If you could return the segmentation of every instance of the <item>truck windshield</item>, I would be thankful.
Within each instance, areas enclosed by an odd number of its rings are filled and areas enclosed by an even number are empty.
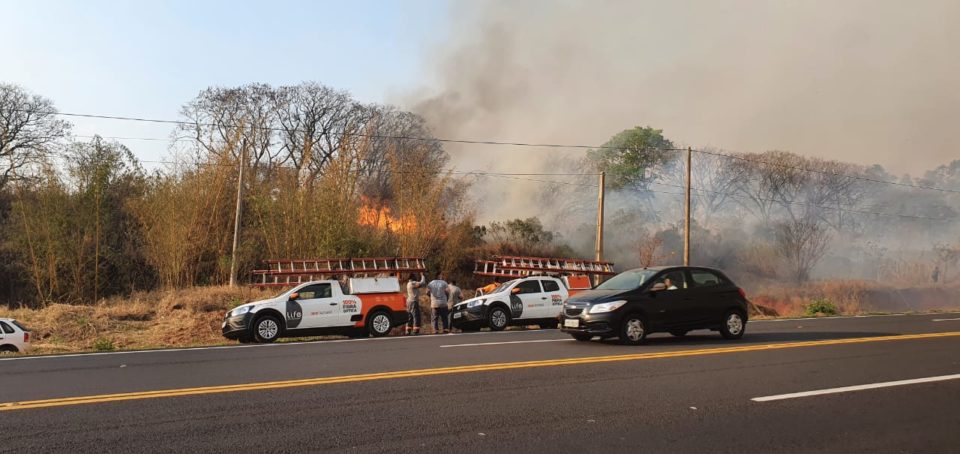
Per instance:
[[[515,280],[511,280],[506,282],[502,284],[490,293],[491,294],[499,293],[500,292],[505,291],[508,287],[512,285],[519,280],[516,279]]]
[[[633,270],[627,271],[615,276],[596,287],[596,290],[606,290],[625,291],[637,289],[641,286],[648,280],[656,274],[656,271],[642,269],[640,270]]]

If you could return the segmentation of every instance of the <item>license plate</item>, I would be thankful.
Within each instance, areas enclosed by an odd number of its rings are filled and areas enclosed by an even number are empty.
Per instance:
[[[565,319],[564,322],[564,326],[570,328],[576,328],[580,326],[580,320],[578,319]]]
[[[453,318],[456,319],[461,318],[463,314],[458,312],[453,314]]]

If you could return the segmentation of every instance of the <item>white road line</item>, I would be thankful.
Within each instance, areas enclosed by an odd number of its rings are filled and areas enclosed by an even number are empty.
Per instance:
[[[457,333],[444,335],[424,334],[416,336],[392,336],[376,338],[344,339],[287,342],[268,344],[226,345],[203,347],[194,347],[123,351],[41,355],[17,357],[0,358],[0,362],[7,361],[16,361],[83,357],[155,353],[184,352],[196,351],[280,347],[302,345],[319,345],[373,341],[388,341],[422,339],[429,339],[443,337],[476,336],[514,334],[524,333],[531,334],[553,332],[545,330],[511,330],[495,332],[491,331],[480,332]]]
[[[799,318],[786,318],[768,319],[750,320],[749,323],[774,322],[787,322],[811,320],[838,320],[843,319],[866,318],[888,317],[911,316],[917,316],[930,315],[928,314],[880,314],[876,315],[864,315],[842,316],[807,317]]]
[[[934,319],[931,321],[935,322],[952,321],[960,321],[960,318],[949,318],[947,319]]]
[[[497,345],[518,344],[534,343],[557,342],[562,342],[573,341],[576,339],[547,339],[545,340],[514,341],[502,342],[479,343],[461,344],[457,344],[441,345],[440,348],[464,347],[483,346]]]
[[[764,402],[806,397],[830,394],[859,391],[882,388],[926,383],[960,379],[960,374],[939,376],[878,383],[835,388],[769,396],[752,398],[751,400],[757,402]]]

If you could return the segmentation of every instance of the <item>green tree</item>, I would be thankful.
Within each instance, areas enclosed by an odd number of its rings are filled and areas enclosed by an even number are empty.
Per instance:
[[[674,147],[673,143],[664,137],[661,130],[645,127],[636,127],[622,131],[615,135],[600,147],[588,151],[587,158],[591,166],[598,171],[603,171],[607,173],[607,183],[611,189],[617,190],[626,188],[641,189],[645,188],[649,178],[647,170],[653,167],[667,163],[670,157],[670,149]]]

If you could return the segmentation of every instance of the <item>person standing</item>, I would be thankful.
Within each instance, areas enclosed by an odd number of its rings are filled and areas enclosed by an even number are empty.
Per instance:
[[[417,282],[414,274],[410,274],[408,280],[406,288],[407,292],[407,311],[409,316],[405,331],[408,335],[412,334],[415,335],[419,334],[421,321],[421,313],[419,301],[420,293],[420,288],[425,284],[425,275],[421,273],[421,278]]]
[[[463,300],[462,295],[462,290],[457,285],[456,279],[451,281],[448,287],[448,293],[449,297],[447,306],[448,310],[447,319],[447,326],[452,329],[452,321],[450,317],[452,316],[452,308]]]
[[[438,273],[435,279],[428,284],[427,287],[431,302],[432,318],[432,325],[435,333],[449,333],[448,316],[448,303],[449,299],[448,290],[449,284],[443,280],[443,273]],[[443,328],[441,332],[440,328],[441,324]]]

